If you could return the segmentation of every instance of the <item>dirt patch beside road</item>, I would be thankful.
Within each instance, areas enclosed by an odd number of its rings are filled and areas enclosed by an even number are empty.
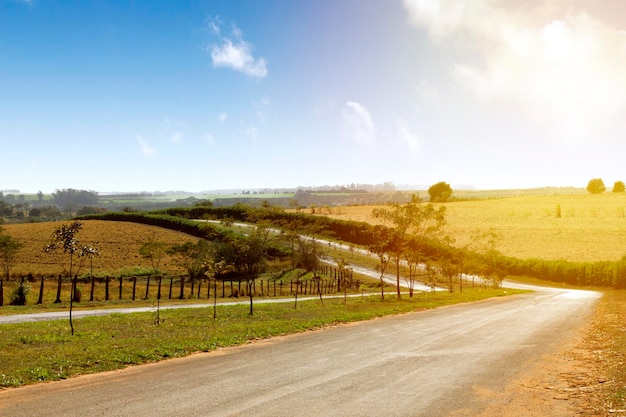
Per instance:
[[[497,392],[475,389],[473,395],[484,398],[486,408],[478,413],[473,410],[459,410],[453,417],[468,415],[471,411],[474,416],[485,417],[499,416],[504,417],[546,417],[596,417],[605,416],[626,417],[626,410],[624,404],[615,404],[612,399],[619,383],[613,376],[616,371],[624,367],[624,352],[615,350],[615,339],[605,331],[607,326],[611,327],[618,317],[610,312],[615,307],[614,302],[605,296],[599,303],[594,318],[566,343],[557,347],[554,352],[546,355],[540,361],[529,364],[529,368],[508,386]]]

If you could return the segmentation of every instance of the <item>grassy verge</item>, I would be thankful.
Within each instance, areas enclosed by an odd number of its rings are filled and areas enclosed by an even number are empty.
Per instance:
[[[344,304],[343,299],[326,299],[323,305],[318,301],[299,302],[296,310],[293,303],[256,304],[254,317],[248,316],[248,305],[220,306],[217,311],[217,320],[213,321],[211,308],[160,311],[161,323],[156,326],[154,313],[116,314],[104,317],[94,317],[74,320],[75,335],[71,336],[68,320],[0,325],[0,388],[13,387],[45,381],[63,379],[82,374],[101,372],[176,357],[181,357],[196,352],[214,350],[221,347],[239,345],[252,340],[306,331],[340,323],[364,320],[382,316],[432,308],[523,292],[509,289],[481,289],[475,288],[459,293],[429,293],[399,300],[388,296],[383,303],[378,296],[350,299]]]

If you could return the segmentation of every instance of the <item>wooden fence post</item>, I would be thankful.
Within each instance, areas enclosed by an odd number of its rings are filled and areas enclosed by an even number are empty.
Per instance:
[[[161,298],[161,293],[162,277],[163,276],[159,275],[158,280],[158,284],[157,299],[160,300]]]
[[[182,276],[180,278],[180,290],[179,299],[184,299],[184,288],[185,278],[186,277]]]
[[[56,298],[54,302],[55,303],[61,303],[61,292],[62,278],[60,274],[58,277],[58,281]]]
[[[105,279],[105,300],[108,301],[109,301],[110,297],[109,285],[110,281],[110,277],[107,275]]]
[[[39,295],[38,299],[37,304],[42,304],[43,302],[44,283],[44,277],[43,275],[41,276],[40,287]],[[0,295],[0,307],[2,304],[2,298]]]
[[[123,282],[123,278],[121,275],[119,278],[119,295],[118,299],[121,300],[122,300]]]
[[[169,294],[168,298],[171,299],[172,297],[173,280],[174,279],[172,275],[170,277]]]
[[[89,302],[94,301],[94,296],[95,282],[95,278],[92,274],[91,277],[90,293],[90,297]]]
[[[134,275],[132,279],[133,281],[132,298],[133,302],[135,300],[136,292],[136,285],[137,277],[135,276]]]
[[[146,288],[145,295],[144,299],[148,299],[149,295],[150,277],[150,275],[147,276]]]

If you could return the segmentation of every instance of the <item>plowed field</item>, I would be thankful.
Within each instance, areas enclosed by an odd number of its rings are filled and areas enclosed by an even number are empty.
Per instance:
[[[179,244],[188,241],[197,241],[195,237],[182,233],[153,226],[124,222],[90,220],[81,222],[83,226],[76,236],[81,244],[94,244],[99,250],[101,255],[93,258],[93,271],[95,275],[110,274],[116,274],[121,269],[138,267],[151,268],[148,260],[143,259],[139,252],[142,243],[150,239],[165,242],[169,244]],[[50,242],[50,238],[54,230],[64,224],[70,224],[72,221],[3,225],[4,232],[19,240],[25,246],[19,251],[16,263],[12,269],[12,275],[33,273],[35,275],[57,275],[63,272],[62,264],[68,265],[69,256],[60,252],[56,253],[44,253],[43,248]],[[177,271],[176,267],[169,256],[165,256],[160,264],[161,269],[168,271]],[[89,266],[88,261],[82,268],[79,274],[88,272]]]

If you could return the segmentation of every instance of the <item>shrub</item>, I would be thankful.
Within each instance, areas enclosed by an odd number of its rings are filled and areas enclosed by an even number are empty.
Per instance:
[[[31,289],[31,287],[28,281],[24,281],[23,277],[17,287],[13,289],[9,297],[10,305],[17,305],[22,306],[26,304],[28,295]]]

